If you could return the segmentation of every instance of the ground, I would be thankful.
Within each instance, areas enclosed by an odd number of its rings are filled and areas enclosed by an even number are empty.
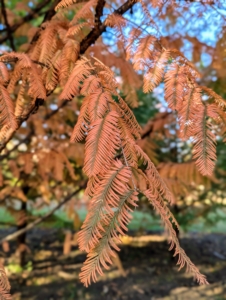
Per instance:
[[[220,234],[189,234],[181,237],[181,244],[191,259],[207,277],[210,284],[206,286],[198,286],[192,278],[191,274],[187,274],[183,271],[178,272],[175,259],[168,250],[168,245],[162,236],[155,235],[150,238],[150,234],[140,242],[136,239],[124,246],[119,254],[126,276],[122,276],[122,272],[114,266],[96,283],[87,288],[83,287],[78,278],[78,274],[85,257],[75,246],[69,255],[62,255],[62,245],[63,237],[59,230],[47,229],[36,229],[28,234],[28,245],[31,251],[27,256],[27,262],[26,270],[15,271],[14,259],[12,254],[15,250],[15,243],[10,243],[10,253],[6,255],[5,262],[11,274],[9,278],[12,288],[13,300],[70,300],[74,299],[83,300],[161,300],[184,300],[188,299],[197,300],[212,299],[221,300],[226,299],[226,235]],[[1,230],[0,236],[5,235],[5,231]]]

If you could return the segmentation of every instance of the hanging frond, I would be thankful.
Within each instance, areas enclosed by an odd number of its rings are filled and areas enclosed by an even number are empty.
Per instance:
[[[96,7],[98,0],[88,0],[82,7],[75,15],[70,24],[73,25],[78,23],[80,19],[84,19],[87,20],[91,19],[91,21],[94,17],[94,8]]]
[[[12,53],[4,55],[0,57],[0,61],[9,62],[16,62],[18,66],[17,65],[14,71],[15,73],[15,78],[14,75],[13,75],[7,89],[11,92],[13,89],[16,83],[21,77],[28,82],[29,82],[28,95],[34,98],[35,99],[37,98],[45,100],[46,98],[46,91],[42,81],[41,74],[41,69],[36,66],[32,61],[27,54],[10,52]]]
[[[41,74],[41,69],[36,66],[36,65],[32,63],[30,68],[28,69],[27,76],[26,76],[29,83],[28,95],[34,99],[41,99],[45,100],[46,98],[46,90],[43,84]]]
[[[157,143],[149,136],[146,137],[137,141],[137,145],[147,154],[150,159],[154,164],[155,165],[157,165],[159,162],[157,151],[158,147]]]
[[[208,119],[208,104],[204,105],[199,105],[199,113],[195,121],[194,136],[193,134],[194,142],[193,155],[194,159],[199,171],[204,175],[211,176],[213,172],[216,160],[216,152],[215,137],[211,129],[211,124]]]
[[[121,15],[113,13],[113,14],[108,15],[108,16],[105,22],[106,26],[112,27],[112,28],[114,27],[120,30],[121,28],[126,26],[127,22],[127,20]]]
[[[138,164],[138,160],[137,155],[135,149],[135,143],[134,138],[128,126],[124,121],[123,118],[120,118],[118,122],[118,126],[120,134],[121,146],[123,149],[126,160],[128,164],[132,167],[133,167],[137,168]]]
[[[95,61],[94,65],[98,76],[101,81],[102,87],[109,90],[113,94],[115,94],[115,89],[117,89],[118,85],[117,81],[116,81],[114,72],[108,67],[106,66],[100,61],[95,57],[94,56]]]
[[[114,111],[110,111],[103,119],[99,119],[95,122],[91,123],[87,138],[86,137],[85,151],[84,172],[89,176],[93,176],[106,171],[112,163],[117,150],[119,149],[120,145],[118,130],[117,128],[119,115]]]
[[[98,89],[94,92],[89,95],[89,100],[88,111],[91,123],[97,120],[98,119],[103,118],[109,108],[108,107],[108,102],[111,101],[111,94],[107,92],[103,92],[102,88]]]
[[[125,28],[127,24],[127,20],[121,15],[114,13],[109,15],[105,21],[106,26],[108,26],[116,29],[116,33],[119,40],[125,41],[124,39],[123,28]]]
[[[102,178],[100,178],[96,176],[91,176],[89,179],[85,192],[85,196],[87,196],[91,198],[94,196],[101,182]]]
[[[164,50],[156,60],[155,58],[153,65],[144,76],[144,84],[143,89],[145,93],[149,93],[149,92],[153,91],[154,88],[158,86],[163,79],[163,77],[166,65],[170,57],[170,50]]]
[[[79,39],[83,38],[84,34],[82,34],[82,29],[86,27],[90,28],[90,23],[88,22],[82,22],[84,23],[80,23],[73,26],[68,29],[67,33],[67,37],[71,37],[76,36],[76,38],[81,38]]]
[[[61,54],[61,59],[59,63],[60,64],[59,73],[59,77],[60,83],[63,87],[65,85],[70,75],[79,56],[80,46],[80,44],[76,41],[69,39],[68,39],[63,48]]]
[[[9,75],[8,70],[4,63],[2,62],[0,62],[0,84],[4,85],[8,83],[9,79]]]
[[[59,2],[55,8],[56,11],[61,8],[65,8],[70,6],[75,3],[76,3],[76,0],[63,0]]]
[[[84,58],[82,58],[76,62],[75,66],[71,73],[63,90],[59,97],[59,100],[71,100],[74,96],[78,95],[80,90],[81,84],[85,79],[87,77],[88,77],[93,69],[92,67],[88,65],[88,60]]]
[[[20,118],[26,115],[29,111],[32,105],[32,101],[31,97],[28,96],[27,93],[26,93],[29,87],[29,83],[28,83],[26,78],[23,74],[22,76],[22,82],[21,82],[17,97],[16,101],[15,112],[15,116],[18,118]]]
[[[176,196],[187,196],[193,191],[196,186],[200,185],[204,185],[207,190],[211,188],[212,177],[206,177],[202,176],[195,165],[194,161],[190,162],[178,163],[168,162],[164,163],[160,163],[157,168],[160,175],[164,180],[172,193]]]
[[[0,264],[0,299],[3,300],[12,300],[12,298],[10,294],[10,289],[11,289],[6,273],[4,268],[2,264]]]
[[[210,98],[214,100],[214,102],[216,102],[220,108],[226,108],[226,102],[221,96],[216,93],[211,89],[204,86],[200,86],[200,89],[206,93]]]
[[[101,87],[101,81],[98,77],[94,75],[91,75],[87,78],[86,78],[81,89],[80,94],[83,95],[87,95],[93,93]]]
[[[45,87],[48,93],[54,90],[58,84],[59,80],[59,73],[61,69],[60,61],[61,57],[61,50],[57,50],[55,54],[53,58],[52,57],[52,62],[50,66],[45,73],[45,77],[44,81],[45,83]]]
[[[135,42],[142,34],[143,33],[141,29],[135,27],[130,31],[129,36],[125,50],[126,50],[126,59],[128,60],[133,59],[135,54],[136,54],[137,50],[134,44],[135,44]],[[142,55],[139,55],[139,60],[142,59]],[[143,51],[145,51],[145,47],[142,47]],[[140,43],[141,42],[138,42],[138,48]],[[135,62],[137,61],[135,60],[134,60]],[[141,51],[142,53],[142,50]]]
[[[196,86],[192,86],[192,87],[188,89],[185,93],[184,97],[184,101],[178,109],[179,120],[180,128],[180,137],[183,139],[191,137],[193,134],[193,128],[196,126],[195,121],[197,117],[197,116],[200,112],[199,109],[202,105],[201,98],[201,89]]]
[[[98,186],[94,196],[90,201],[90,203],[87,216],[82,226],[82,230],[80,231],[78,241],[80,249],[88,252],[95,247],[99,240],[103,235],[104,231],[105,231],[103,227],[109,220],[114,214],[114,210],[113,208],[117,209],[120,200],[124,193],[126,193],[129,189],[128,183],[129,183],[131,176],[131,170],[119,161],[114,161],[113,165],[103,177]]]
[[[103,275],[102,268],[109,269],[109,265],[113,263],[111,257],[115,257],[114,250],[120,251],[117,245],[120,241],[119,235],[124,235],[127,230],[127,226],[132,218],[131,212],[132,212],[131,207],[136,207],[137,197],[137,193],[132,190],[128,190],[122,194],[119,201],[115,200],[113,205],[111,207],[111,203],[108,204],[114,213],[110,213],[110,215],[105,217],[102,227],[104,231],[97,244],[89,253],[79,276],[80,280],[87,286],[91,283],[91,280],[95,282],[97,281],[97,275]]]
[[[21,62],[20,68],[21,66],[22,70],[24,68],[30,68],[31,66],[31,60],[27,54],[21,53],[12,52],[5,54],[0,57],[0,61],[3,62],[7,63],[16,62],[18,61]]]
[[[71,136],[70,141],[73,142],[82,142],[86,137],[88,133],[88,127],[90,123],[90,120],[88,112],[89,99],[88,95],[87,97],[83,99],[83,102],[80,111],[78,119]]]
[[[139,139],[140,137],[141,128],[136,119],[134,115],[124,100],[118,95],[118,103],[114,103],[117,108],[117,110],[121,117],[123,118],[129,129],[136,139]]]
[[[173,250],[174,248],[174,256],[178,256],[178,260],[177,265],[179,265],[179,270],[186,266],[186,270],[187,272],[191,272],[199,284],[208,284],[206,278],[191,261],[188,257],[185,252],[181,247],[177,238],[177,236],[172,224],[172,214],[167,207],[167,206],[164,205],[162,201],[158,201],[158,198],[155,192],[154,193],[152,189],[144,191],[144,194],[150,201],[154,208],[161,217],[162,221],[164,222],[165,226],[168,231],[170,235],[170,246],[169,250]]]
[[[184,68],[179,65],[175,63],[172,63],[166,73],[164,78],[165,90],[165,99],[172,110],[176,110],[180,108],[182,104],[183,98],[185,92],[186,80],[186,75],[184,71]]]
[[[155,58],[155,55],[159,52],[156,52],[156,47],[154,47],[157,39],[153,36],[149,35],[139,39],[139,41],[137,49],[135,49],[135,51],[132,57],[132,53],[129,54],[129,56],[133,58],[133,65],[135,70],[143,70],[147,65],[147,61],[149,61]],[[130,49],[131,52],[131,48],[127,48],[127,53]]]
[[[58,30],[57,32],[58,27],[57,24],[52,24],[48,23],[48,24],[42,32],[42,33],[39,39],[39,48],[40,50],[39,57],[37,60],[45,64],[48,64],[51,59],[54,55],[57,48],[57,41],[56,37]]]
[[[0,131],[2,127],[5,126],[9,129],[9,128],[14,130],[18,127],[17,122],[14,113],[14,106],[9,94],[5,87],[0,85],[0,108],[1,106],[0,114],[1,112],[0,119]]]
[[[166,185],[164,181],[160,176],[156,168],[147,155],[138,145],[135,145],[135,149],[138,157],[140,159],[140,163],[145,167],[144,173],[146,176],[148,184],[152,187],[155,187],[156,191],[166,200],[171,204],[175,203],[174,202],[174,198],[172,194]]]

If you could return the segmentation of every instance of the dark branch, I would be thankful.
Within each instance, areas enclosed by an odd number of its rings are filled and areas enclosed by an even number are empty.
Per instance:
[[[43,1],[34,8],[31,13],[25,16],[17,23],[11,26],[10,29],[11,33],[15,32],[20,26],[27,22],[33,20],[37,13],[38,13],[46,6],[50,3],[51,0],[47,0]],[[8,39],[9,39],[9,34],[6,35],[6,36],[0,39],[0,44],[4,42]],[[7,31],[7,29],[2,29],[0,32],[2,32]],[[2,1],[4,0],[0,0]]]
[[[52,3],[51,8],[47,11],[45,15],[42,23],[43,23],[52,19],[52,17],[56,14],[55,7],[60,1],[61,0],[55,0],[53,4]],[[30,44],[33,44],[38,40],[42,30],[42,28],[39,28],[39,29],[34,36],[31,41]]]
[[[80,48],[80,54],[84,54],[85,52],[89,47],[90,46],[95,43],[98,38],[100,37],[102,33],[106,31],[106,25],[103,23],[102,23],[99,21],[88,35],[82,40]],[[125,13],[127,11],[132,8],[132,6],[138,1],[134,0],[128,0],[121,6],[116,10],[114,12],[115,14],[119,14],[121,15]],[[100,18],[102,14],[102,12],[101,9],[96,10],[96,15],[97,13],[101,13],[101,15],[98,17]],[[99,4],[105,1],[99,1],[98,3]],[[97,9],[98,7],[98,5],[97,4]]]
[[[1,8],[2,6],[1,10],[4,20],[6,26],[7,34],[9,39],[10,45],[13,51],[15,51],[15,47],[12,34],[11,28],[8,22],[7,16],[6,9],[5,5],[4,0],[1,0]]]
[[[17,150],[20,145],[25,143],[29,143],[31,138],[32,138],[33,133],[34,133],[32,129],[27,135],[26,137],[19,141],[19,143],[13,147],[13,148],[6,152],[8,153],[1,155],[0,156],[0,161],[1,161],[6,158],[13,152]],[[45,121],[48,120],[57,113],[62,108],[67,105],[68,101],[67,100],[63,100],[65,101],[62,101],[60,105],[59,105],[57,109],[53,110],[44,116],[44,119]]]
[[[67,100],[63,100],[65,101],[62,101],[60,105],[59,105],[57,109],[51,111],[50,113],[46,114],[46,116],[44,118],[45,121],[49,119],[54,115],[57,113],[58,113],[58,111],[62,108],[67,105],[68,101]]]
[[[52,18],[56,13],[55,8],[57,5],[61,0],[55,0],[48,11],[45,15],[43,21],[44,22],[51,20]]]
[[[77,189],[77,190],[70,194],[54,208],[48,213],[42,217],[41,217],[37,219],[33,222],[29,224],[24,228],[19,230],[12,234],[10,234],[1,240],[0,243],[1,244],[6,241],[10,241],[13,240],[19,236],[30,230],[36,226],[41,223],[49,217],[62,206],[67,203],[70,199],[84,189],[86,185],[86,183],[85,183]]]

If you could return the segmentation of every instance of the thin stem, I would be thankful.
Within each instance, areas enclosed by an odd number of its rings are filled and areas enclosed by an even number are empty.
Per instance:
[[[5,237],[1,240],[0,239],[0,244],[1,244],[6,241],[10,241],[13,240],[19,236],[30,230],[42,222],[49,217],[57,210],[66,203],[74,196],[78,193],[85,188],[86,184],[87,183],[85,183],[72,193],[67,196],[67,197],[48,213],[42,217],[39,218],[33,222],[29,224],[24,228],[19,230],[12,234],[10,234]]]
[[[1,3],[2,9],[1,9],[4,20],[6,27],[7,32],[9,39],[10,45],[13,51],[15,51],[15,47],[13,38],[11,28],[8,22],[6,10],[5,4],[4,0],[1,0]]]
[[[121,148],[123,156],[126,166],[130,168],[130,167],[126,158],[123,146],[122,145],[122,141],[121,143]],[[137,188],[134,181],[133,176],[131,178],[133,186],[134,186],[134,190],[137,190]]]

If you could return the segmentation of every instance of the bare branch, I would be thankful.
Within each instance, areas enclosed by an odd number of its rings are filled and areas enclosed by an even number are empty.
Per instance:
[[[12,152],[16,151],[21,144],[28,143],[30,140],[34,132],[32,130],[27,134],[28,135],[17,143],[13,148],[6,152],[8,153],[1,155],[0,156],[0,161],[1,161],[9,156]],[[62,108],[67,105],[68,101],[67,100],[63,100],[65,101],[62,101],[60,105],[59,105],[57,109],[53,110],[45,115],[44,118],[45,121],[48,120],[57,113]]]
[[[82,40],[80,48],[80,54],[84,54],[87,49],[100,37],[102,33],[106,31],[106,27],[105,23],[102,23],[99,21],[89,34]],[[134,0],[129,0],[124,3],[124,4],[114,11],[115,14],[119,14],[121,15],[125,13],[127,11],[132,8],[132,6],[138,1]],[[100,18],[101,14],[99,17]],[[102,2],[101,0],[100,2]],[[100,11],[101,13],[101,10]]]
[[[6,27],[7,32],[10,44],[11,47],[13,51],[15,51],[15,47],[12,34],[11,28],[8,22],[7,16],[6,9],[5,5],[4,0],[1,0],[1,10],[4,20]]]
[[[54,208],[49,212],[45,215],[37,219],[33,222],[29,224],[25,227],[11,234],[10,234],[1,240],[0,239],[0,244],[1,244],[6,241],[10,241],[13,240],[19,236],[30,230],[36,226],[41,223],[49,217],[62,206],[70,200],[71,200],[71,198],[77,194],[86,187],[86,181],[85,183],[72,193],[70,194]]]
[[[10,32],[12,33],[16,31],[20,26],[27,22],[32,20],[36,15],[38,13],[46,6],[50,3],[51,0],[47,0],[43,1],[34,8],[30,14],[28,14],[22,18],[19,22],[15,24],[10,27]],[[1,38],[0,40],[0,44],[6,41],[9,37],[8,33],[6,36]],[[2,29],[0,32],[2,32],[7,31],[7,29]],[[0,0],[2,1],[4,0]]]

